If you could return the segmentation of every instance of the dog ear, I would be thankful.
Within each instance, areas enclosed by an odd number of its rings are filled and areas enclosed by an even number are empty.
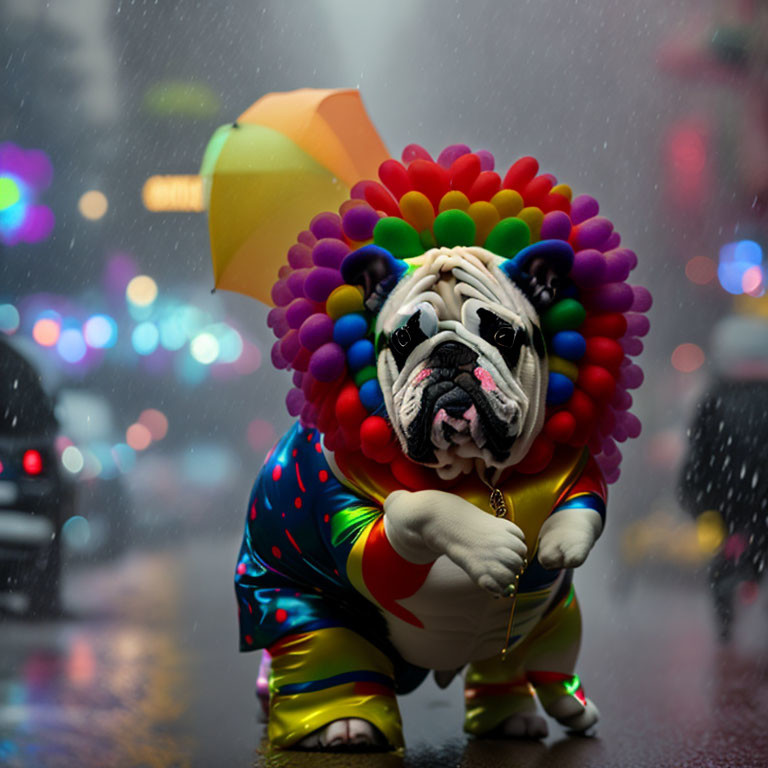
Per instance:
[[[573,264],[574,254],[571,244],[561,240],[544,240],[525,248],[501,265],[502,271],[522,289],[538,312],[543,311],[555,301]]]
[[[350,253],[343,260],[340,269],[343,278],[346,283],[362,287],[364,292],[364,303],[371,309],[376,309],[383,301],[406,270],[407,266],[401,261],[395,259],[389,251],[376,245],[370,244]]]

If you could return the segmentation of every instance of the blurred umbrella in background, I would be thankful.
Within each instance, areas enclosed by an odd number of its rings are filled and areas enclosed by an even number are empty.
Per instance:
[[[288,93],[265,95],[244,112],[234,124],[220,127],[214,134],[205,151],[201,171],[205,183],[215,283],[215,287],[251,295],[269,306],[272,278],[284,262],[284,255],[298,233],[319,212],[337,207],[346,199],[349,187],[361,179],[375,178],[378,165],[390,156],[365,111],[358,90],[301,89]]]

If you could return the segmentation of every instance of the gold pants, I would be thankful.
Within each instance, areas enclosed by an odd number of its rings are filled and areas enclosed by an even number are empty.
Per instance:
[[[572,587],[569,594],[537,624],[530,634],[509,652],[504,662],[499,656],[471,664],[467,670],[465,686],[465,700],[466,712],[464,728],[469,734],[482,735],[491,732],[511,715],[535,711],[535,695],[548,713],[552,704],[563,696],[573,697],[584,707],[586,699],[579,680],[574,671],[580,644],[581,620],[578,604]]]

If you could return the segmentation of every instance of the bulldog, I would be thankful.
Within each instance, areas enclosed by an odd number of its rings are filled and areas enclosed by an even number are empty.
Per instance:
[[[581,622],[570,571],[583,563],[603,528],[606,489],[599,469],[585,447],[562,447],[542,472],[525,476],[514,472],[544,428],[549,356],[541,316],[568,287],[573,251],[566,241],[537,242],[510,260],[480,246],[437,247],[402,262],[373,244],[347,254],[340,268],[346,285],[359,287],[366,311],[374,318],[375,369],[384,404],[379,412],[392,428],[400,453],[432,474],[433,485],[417,490],[406,488],[380,463],[374,469],[359,452],[330,449],[319,430],[297,425],[273,449],[254,487],[236,577],[243,650],[265,648],[261,690],[269,715],[268,738],[277,747],[300,749],[393,749],[403,745],[395,694],[413,690],[431,669],[441,687],[465,671],[466,731],[477,736],[544,737],[549,728],[537,705],[570,731],[585,732],[598,721],[598,708],[586,697],[575,669]]]

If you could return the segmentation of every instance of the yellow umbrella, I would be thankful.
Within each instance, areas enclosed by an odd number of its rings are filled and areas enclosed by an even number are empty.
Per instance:
[[[366,113],[357,90],[325,90],[303,89],[287,93],[268,94],[254,104],[232,125],[223,126],[215,132],[206,149],[201,170],[205,185],[215,283],[217,288],[240,292],[271,305],[270,290],[288,249],[298,234],[318,212],[336,209],[348,196],[349,187],[361,179],[376,178],[377,168],[389,155]]]

